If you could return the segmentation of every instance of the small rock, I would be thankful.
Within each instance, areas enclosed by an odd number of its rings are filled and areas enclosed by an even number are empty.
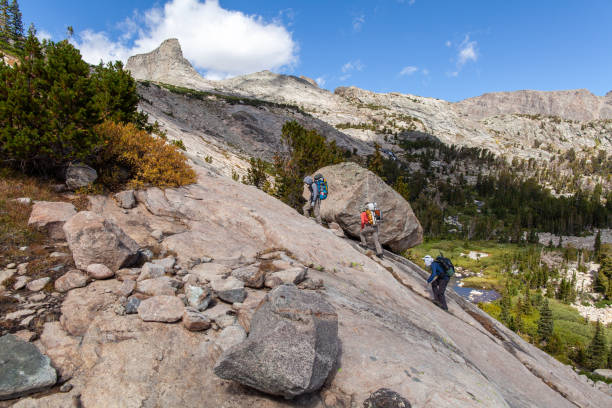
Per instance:
[[[11,263],[7,265],[6,268],[7,269],[14,269],[16,268],[16,264],[15,263]]]
[[[30,296],[28,300],[34,302],[39,302],[45,299],[46,297],[47,296],[43,293],[40,293]]]
[[[166,273],[168,273],[172,272],[176,262],[175,258],[171,256],[172,257],[168,257],[161,259],[153,260],[152,263],[163,267]]]
[[[207,309],[212,299],[212,295],[209,289],[198,286],[187,284],[185,287],[185,294],[188,304],[192,307],[198,311],[202,311]]]
[[[119,302],[120,303],[115,303],[113,307],[113,310],[117,316],[122,316],[126,314],[125,307],[124,305]]]
[[[135,196],[133,190],[128,190],[117,193],[114,197],[120,207],[124,209],[130,209],[136,206],[136,201]]]
[[[165,273],[164,267],[160,265],[148,262],[142,266],[141,272],[137,280],[139,281],[156,278],[163,276]]]
[[[229,276],[232,270],[227,266],[215,263],[202,263],[193,268],[189,273],[197,277],[197,279],[199,282],[204,284],[220,278]]]
[[[17,271],[18,275],[23,275],[27,273],[27,271],[28,263],[22,263],[17,266]]]
[[[87,266],[86,270],[89,276],[95,279],[101,280],[110,278],[114,276],[114,272],[104,264],[91,264]]]
[[[150,249],[141,249],[140,251],[140,255],[142,259],[146,262],[153,260],[154,254]]]
[[[73,385],[69,383],[64,383],[59,389],[60,392],[65,393],[69,392],[73,389]]]
[[[191,308],[186,308],[183,315],[183,324],[186,329],[192,331],[201,331],[210,328],[211,322],[206,316],[199,312],[195,309]]]
[[[57,377],[55,369],[51,366],[49,358],[41,354],[36,346],[11,334],[0,337],[0,359],[2,367],[0,371],[0,400],[16,398],[25,395],[42,390],[55,384]]]
[[[37,334],[33,332],[28,330],[23,329],[25,330],[21,330],[13,334],[21,339],[29,342],[33,340]]]
[[[272,289],[273,289],[283,284],[283,283],[282,279],[278,277],[273,275],[270,275],[266,277],[265,282],[265,287]]]
[[[151,237],[152,237],[158,241],[161,241],[163,237],[163,232],[160,230],[155,230],[151,232]]]
[[[21,250],[22,252],[27,250],[28,248],[27,246],[23,246],[19,248],[20,252]]]
[[[48,282],[50,282],[51,278],[49,277],[45,277],[43,278],[37,279],[30,282],[26,284],[26,288],[31,291],[35,291],[34,292],[42,290]]]
[[[323,288],[324,284],[322,279],[315,279],[307,278],[297,286],[301,289],[315,290]]]
[[[365,408],[411,408],[410,402],[397,393],[391,390],[385,388],[381,388],[370,395],[369,398],[364,401],[363,406]]]
[[[206,317],[215,322],[218,328],[224,328],[235,324],[237,319],[232,313],[233,312],[230,306],[224,303],[219,302],[219,303],[203,312]]]
[[[258,289],[264,287],[265,273],[260,267],[259,263],[235,269],[232,272],[232,276],[244,282],[245,286]]]
[[[270,260],[279,259],[281,254],[281,252],[279,251],[273,251],[275,252],[271,252],[264,254],[259,255],[259,259],[266,260]]]
[[[134,296],[130,296],[128,299],[126,304],[124,308],[126,314],[134,314],[138,313],[138,308],[141,302],[142,301],[138,298]]]
[[[32,309],[22,309],[11,313],[6,314],[5,319],[8,320],[17,320],[23,318],[21,317],[32,315],[36,313],[36,311]]]
[[[36,316],[32,315],[27,317],[20,322],[20,325],[24,327],[28,327],[30,323],[34,318]],[[43,310],[44,309],[40,309],[39,311]]]
[[[86,286],[87,282],[87,276],[78,270],[74,269],[68,272],[61,277],[56,280],[54,284],[57,291],[62,292],[66,292],[72,289]]]
[[[126,298],[131,295],[134,290],[136,286],[136,282],[132,280],[124,280],[122,284],[122,285],[116,293],[120,296],[126,297]]]
[[[74,190],[87,186],[92,183],[96,180],[98,176],[96,170],[84,164],[80,163],[77,163],[69,165],[66,171],[66,185],[69,189]]]
[[[128,280],[133,280],[135,281],[137,279],[141,272],[140,268],[122,268],[117,271],[116,274],[117,279],[121,281]]]
[[[29,280],[29,277],[25,276],[18,276],[16,280],[13,287],[14,290],[19,290],[24,288]]]
[[[157,278],[138,281],[136,286],[136,290],[141,293],[152,296],[157,296],[161,295],[174,296],[176,292],[176,286],[178,286],[178,283],[172,279],[166,276],[162,276]]]
[[[3,282],[9,279],[14,275],[16,271],[17,270],[13,269],[8,268],[10,269],[5,269],[0,271],[0,284],[1,286]]]
[[[226,279],[216,279],[211,282],[211,286],[220,299],[229,303],[242,302],[246,299],[247,294],[244,288],[244,283],[238,279],[232,276],[231,276]]]
[[[29,197],[21,197],[14,200],[15,201],[20,204],[26,205],[30,205],[32,203],[32,199]]]
[[[52,258],[64,258],[69,256],[70,255],[62,252],[52,252],[49,256]]]
[[[219,335],[215,341],[215,345],[217,346],[224,352],[229,349],[233,346],[238,344],[245,340],[247,337],[245,330],[239,325],[232,325],[224,328],[219,334]]]
[[[185,307],[180,299],[174,296],[169,296],[163,295],[161,296],[156,296],[143,300],[138,307],[138,313],[143,321],[168,322],[168,323],[175,322],[181,319],[183,315]]]
[[[272,276],[279,277],[284,284],[298,284],[306,278],[307,268],[303,267],[292,267],[294,268],[287,269],[272,273]]]

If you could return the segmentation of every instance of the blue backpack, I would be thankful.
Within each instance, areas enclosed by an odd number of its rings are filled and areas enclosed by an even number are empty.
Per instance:
[[[328,192],[328,184],[327,182],[321,174],[317,174],[314,176],[314,180],[317,185],[320,199],[323,200],[327,198]]]

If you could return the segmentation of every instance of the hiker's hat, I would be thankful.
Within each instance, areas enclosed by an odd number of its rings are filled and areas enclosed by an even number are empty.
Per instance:
[[[434,260],[432,256],[428,255],[426,255],[423,259],[424,262],[427,267],[428,267],[432,264]]]

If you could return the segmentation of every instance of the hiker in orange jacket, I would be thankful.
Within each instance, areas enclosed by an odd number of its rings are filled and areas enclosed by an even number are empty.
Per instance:
[[[373,239],[375,246],[376,250],[376,254],[379,258],[383,258],[383,253],[382,248],[379,241],[379,228],[375,221],[370,219],[368,216],[368,211],[371,213],[370,218],[375,216],[373,212],[375,208],[373,203],[367,203],[365,207],[361,213],[361,220],[360,239],[362,247],[367,248],[366,235],[371,235]]]

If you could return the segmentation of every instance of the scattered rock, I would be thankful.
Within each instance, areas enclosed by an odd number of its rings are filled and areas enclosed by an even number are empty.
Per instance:
[[[176,291],[177,282],[170,278],[166,276],[162,276],[157,278],[138,281],[136,286],[136,290],[141,293],[152,296],[157,296],[161,295],[174,296]]]
[[[22,309],[6,314],[4,318],[7,320],[18,320],[25,316],[29,316],[35,314],[36,312],[35,310],[31,309]]]
[[[130,209],[136,206],[136,201],[133,190],[126,190],[115,194],[114,197],[120,207],[126,209]]]
[[[263,287],[265,278],[265,272],[260,269],[260,264],[253,264],[244,267],[238,268],[233,270],[231,274],[234,277],[244,282],[245,286],[258,289]]]
[[[81,211],[64,224],[64,230],[68,244],[72,252],[76,266],[80,269],[86,269],[88,265],[95,263],[102,263],[114,272],[124,266],[129,266],[138,260],[139,254],[139,245],[125,233],[122,229],[112,222],[98,215],[88,211]]]
[[[194,267],[189,273],[196,276],[199,282],[204,284],[220,278],[225,278],[231,274],[231,269],[224,265],[216,263],[203,263]]]
[[[195,309],[199,311],[202,311],[207,309],[212,299],[212,295],[209,289],[198,286],[187,284],[185,287],[185,293],[188,304]]]
[[[152,260],[154,256],[154,253],[149,249],[141,249],[140,254],[143,260],[147,262]]]
[[[307,278],[297,286],[301,289],[316,290],[320,289],[324,287],[323,280],[321,279],[315,279]]]
[[[211,282],[211,287],[219,297],[219,298],[228,303],[243,302],[247,295],[247,294],[244,288],[244,283],[232,276],[231,276],[226,279],[216,279]]]
[[[56,280],[54,284],[57,291],[62,292],[66,292],[72,289],[82,287],[87,284],[87,276],[79,271],[80,270],[71,270]]]
[[[11,334],[0,337],[0,364],[2,369],[0,371],[0,400],[10,399],[19,397],[42,390],[55,384],[57,377],[55,370],[51,367],[49,358],[41,354],[39,350],[34,345]]]
[[[214,367],[214,372],[221,378],[233,380],[270,394],[292,398],[301,394],[318,390],[323,384],[335,363],[338,351],[338,317],[332,305],[315,292],[303,292],[293,285],[282,285],[269,293],[252,318],[250,334],[247,340],[225,351]]]
[[[27,271],[28,263],[22,263],[17,266],[17,271],[18,275],[23,275],[27,273]]]
[[[224,352],[234,346],[239,344],[244,341],[247,337],[245,330],[239,325],[232,325],[224,328],[219,334],[219,335],[215,341],[215,345],[220,348],[221,351]]]
[[[0,270],[0,285],[2,285],[4,281],[8,280],[9,279],[16,273],[16,269],[3,269],[5,270]]]
[[[163,267],[165,272],[168,273],[174,272],[173,271],[176,261],[175,257],[170,256],[162,259],[157,259],[152,261],[152,263]]]
[[[203,314],[208,318],[216,323],[219,328],[223,328],[228,327],[236,323],[236,318],[233,314],[233,311],[230,306],[224,303],[219,302],[214,306],[204,311]]]
[[[146,262],[142,267],[141,272],[137,280],[140,281],[148,279],[157,278],[163,276],[165,273],[164,266],[149,262]]]
[[[182,321],[184,326],[187,330],[194,331],[200,331],[208,329],[211,325],[211,321],[206,316],[201,313],[196,309],[187,307],[184,312]]]
[[[178,321],[182,318],[184,311],[184,305],[180,299],[174,296],[163,296],[156,296],[143,300],[138,307],[138,313],[143,321],[167,322],[169,323]]]
[[[272,289],[273,289],[283,284],[283,282],[281,278],[277,276],[271,274],[266,277],[265,283],[265,287]]]
[[[7,265],[6,264],[6,269],[14,269],[16,268],[16,264],[15,263],[11,263]]]
[[[114,276],[114,272],[104,264],[91,264],[87,266],[86,270],[88,274],[91,278],[99,280],[106,279],[110,278]]]
[[[141,302],[140,298],[134,296],[130,296],[127,301],[126,305],[124,307],[125,313],[128,314],[134,314],[138,313],[138,308]]]
[[[34,292],[42,290],[48,282],[50,282],[51,278],[49,277],[45,277],[43,278],[37,279],[27,283],[26,286],[27,289]]]
[[[17,331],[14,335],[25,341],[31,342],[36,336],[36,333],[25,329],[23,330]]]
[[[15,201],[20,204],[26,205],[30,205],[32,203],[32,199],[29,197],[22,197],[15,199]]]
[[[136,286],[136,282],[132,280],[124,280],[121,286],[117,292],[118,295],[126,298],[131,295],[133,291],[134,291]]]
[[[368,399],[364,401],[363,406],[365,408],[411,408],[410,402],[397,393],[391,390],[385,388],[381,388],[370,395]]]
[[[19,290],[25,287],[30,278],[26,276],[21,276],[17,277],[13,287],[14,290]]]
[[[73,389],[73,385],[69,383],[64,383],[59,389],[60,392],[65,393],[69,392]]]
[[[64,224],[77,213],[75,207],[71,203],[61,202],[36,201],[34,205],[29,219],[28,224],[42,230],[46,230],[49,235],[52,239],[60,240],[66,238],[63,229]]]
[[[69,165],[66,171],[66,185],[69,189],[74,190],[87,186],[92,183],[96,180],[98,176],[96,170],[84,164],[80,163],[77,163]]]
[[[117,271],[116,274],[117,279],[122,280],[120,281],[131,280],[136,280],[140,274],[142,269],[138,268],[122,268]]]
[[[307,268],[303,267],[292,267],[294,268],[287,269],[280,271],[272,273],[270,276],[277,277],[281,280],[283,284],[298,284],[304,280],[306,276],[307,272]]]
[[[31,302],[39,302],[45,299],[46,297],[47,296],[43,293],[39,293],[29,297],[28,300]]]

